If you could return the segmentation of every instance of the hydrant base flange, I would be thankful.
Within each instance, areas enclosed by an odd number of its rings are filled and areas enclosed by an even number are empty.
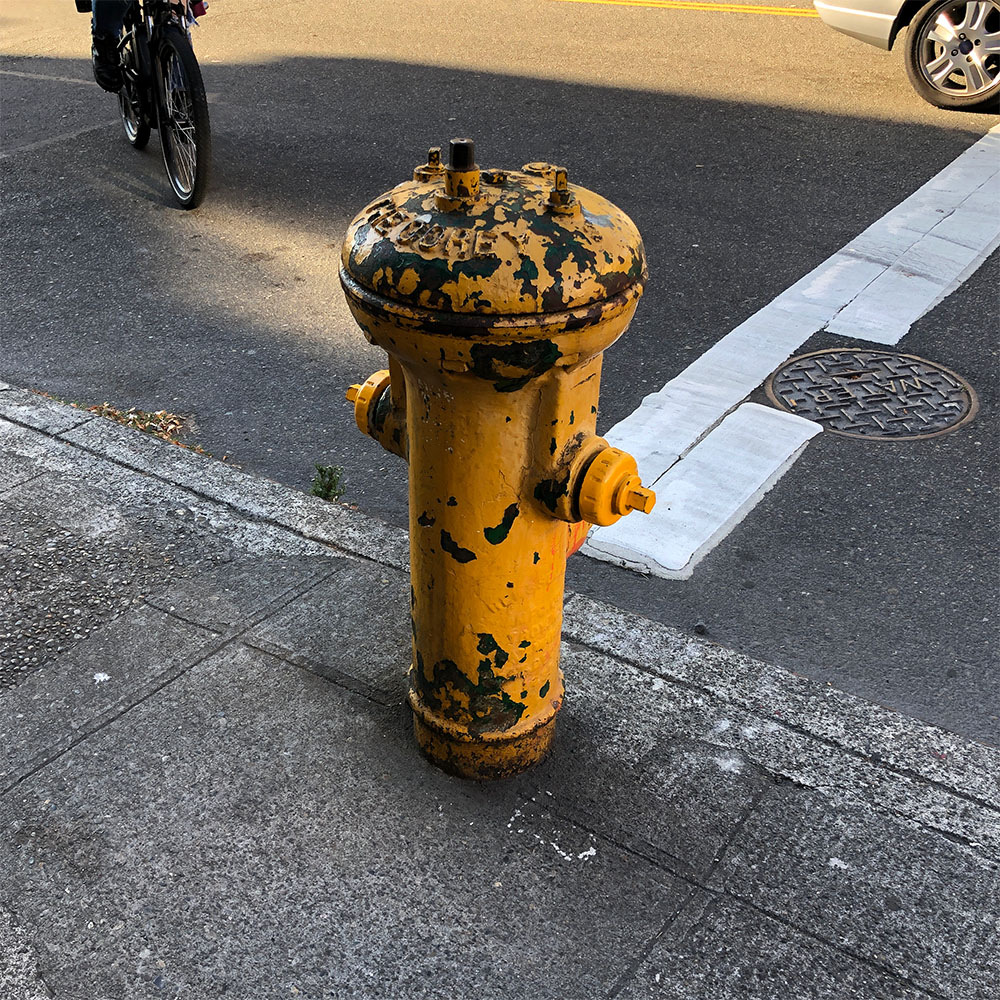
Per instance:
[[[413,717],[414,733],[421,752],[435,765],[452,774],[466,779],[491,780],[514,776],[541,762],[550,751],[555,731],[556,715],[551,717],[538,727],[508,740],[457,739],[453,734],[446,733],[430,724],[414,708]]]
[[[539,763],[548,755],[556,729],[556,710],[530,729],[520,731],[511,736],[495,733],[477,735],[450,727],[446,728],[435,724],[433,717],[421,703],[418,695],[411,689],[409,696],[410,707],[413,711],[413,731],[421,752],[432,763],[451,774],[480,781],[491,781],[497,778],[509,778]]]

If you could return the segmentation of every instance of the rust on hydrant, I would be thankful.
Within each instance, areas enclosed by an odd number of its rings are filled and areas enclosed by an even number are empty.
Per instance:
[[[530,162],[520,171],[479,170],[470,139],[452,140],[448,165],[435,147],[409,180],[372,202],[350,223],[339,273],[350,309],[368,340],[388,352],[389,366],[348,391],[359,429],[408,462],[413,648],[409,696],[419,746],[434,763],[468,778],[497,778],[517,773],[542,759],[550,746],[564,690],[559,660],[566,555],[583,544],[588,524],[609,524],[633,510],[650,512],[656,497],[640,483],[634,459],[595,434],[603,351],[625,332],[647,278],[642,240],[630,218],[601,196],[569,183],[565,168]]]

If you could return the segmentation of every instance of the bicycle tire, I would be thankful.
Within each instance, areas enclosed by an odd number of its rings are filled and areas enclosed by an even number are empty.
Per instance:
[[[150,112],[144,105],[144,89],[139,57],[137,52],[134,30],[126,33],[119,43],[119,54],[122,76],[122,86],[118,93],[119,107],[123,129],[127,140],[137,150],[143,150],[148,143],[151,131],[148,119]]]
[[[211,156],[211,135],[206,94],[200,70],[189,40],[183,32],[170,26],[162,34],[156,55],[156,67],[159,103],[159,129],[165,169],[177,202],[185,209],[193,209],[202,202],[208,184]]]

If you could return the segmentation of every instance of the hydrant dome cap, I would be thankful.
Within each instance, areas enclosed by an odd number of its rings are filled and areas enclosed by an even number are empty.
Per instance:
[[[565,170],[534,162],[521,171],[482,171],[482,182],[472,197],[448,198],[440,169],[421,175],[430,178],[402,183],[369,205],[351,222],[342,252],[342,271],[359,285],[380,296],[405,305],[442,313],[496,315],[555,313],[587,307],[611,299],[645,282],[646,264],[642,240],[632,220],[609,201],[592,191],[567,183]]]

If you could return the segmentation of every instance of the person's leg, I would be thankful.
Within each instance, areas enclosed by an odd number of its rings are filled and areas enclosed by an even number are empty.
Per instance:
[[[96,81],[103,89],[113,92],[120,90],[121,78],[117,52],[117,40],[121,31],[127,0],[92,0],[93,9],[92,26],[93,41],[92,50],[93,73]]]
[[[92,30],[95,36],[106,36],[110,35],[117,36],[121,29],[125,11],[127,6],[127,0],[92,0],[93,11]]]

